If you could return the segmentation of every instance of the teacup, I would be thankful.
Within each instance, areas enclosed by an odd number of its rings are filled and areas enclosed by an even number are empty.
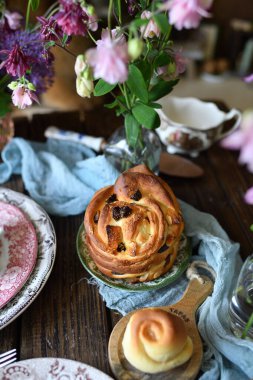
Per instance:
[[[190,97],[183,98],[177,97],[164,97],[158,102],[162,105],[162,109],[157,110],[160,117],[161,123],[160,127],[156,130],[163,144],[165,144],[169,153],[185,153],[191,156],[197,156],[199,152],[208,148],[215,142],[223,138],[232,132],[240,125],[241,119],[241,112],[233,108],[227,113],[220,110],[215,103],[203,101],[196,98]],[[229,127],[226,122],[230,120]]]

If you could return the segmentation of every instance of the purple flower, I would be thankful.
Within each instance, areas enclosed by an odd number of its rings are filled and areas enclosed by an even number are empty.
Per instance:
[[[26,77],[36,88],[36,94],[38,95],[46,91],[49,86],[52,85],[53,81],[54,72],[53,65],[53,56],[50,51],[45,51],[44,45],[41,41],[40,34],[36,32],[32,33],[28,31],[24,31],[20,30],[16,31],[5,31],[3,34],[0,27],[0,50],[12,50],[16,44],[22,47],[22,51],[26,57],[29,57],[29,61],[30,69],[28,73],[26,73]],[[18,75],[14,76],[18,78]]]
[[[56,41],[60,39],[61,40],[62,39],[64,34],[61,27],[58,25],[56,19],[55,19],[52,17],[48,19],[47,19],[44,17],[37,17],[38,20],[41,24],[40,35],[42,40],[49,41]]]
[[[38,102],[38,99],[34,92],[23,86],[17,86],[17,88],[13,90],[12,97],[12,101],[14,105],[21,109],[24,109],[29,106],[33,103],[33,100],[37,102]]]
[[[103,78],[106,82],[111,84],[122,83],[126,81],[128,76],[128,49],[124,35],[118,37],[116,34],[116,30],[112,30],[112,36],[111,38],[109,30],[104,30],[102,33],[101,40],[97,40],[97,47],[90,49],[86,52],[87,63],[93,68],[94,79]]]
[[[189,29],[198,27],[202,17],[208,17],[211,15],[207,11],[211,6],[213,0],[166,0],[162,8],[169,11],[169,20],[170,24],[175,26],[176,29],[180,30],[184,28]]]
[[[16,12],[10,12],[7,10],[5,10],[4,15],[5,19],[6,18],[8,25],[11,30],[16,30],[20,28],[21,26],[21,21],[23,18],[23,17],[20,13]]]
[[[128,12],[130,16],[133,16],[136,12],[137,14],[139,4],[138,4],[136,0],[128,0],[127,2]]]
[[[87,24],[89,22],[89,18],[87,14],[80,4],[65,0],[60,0],[60,9],[58,13],[54,16],[57,21],[58,25],[61,27],[65,34],[70,35],[86,35],[88,27]]]
[[[17,77],[22,77],[30,68],[29,62],[30,58],[24,54],[18,43],[16,43],[13,48],[9,51],[8,50],[4,50],[0,51],[0,54],[7,54],[7,58],[1,63],[0,68],[0,69],[4,67],[5,67],[8,74],[14,77],[19,76]]]

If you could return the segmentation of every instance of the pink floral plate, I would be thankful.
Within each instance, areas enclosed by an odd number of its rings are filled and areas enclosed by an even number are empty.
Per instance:
[[[34,268],[37,256],[38,246],[37,238],[34,226],[22,211],[16,206],[0,201],[0,309],[16,295],[26,282]]]
[[[4,328],[18,317],[26,310],[40,293],[47,281],[54,265],[56,253],[56,237],[54,227],[50,218],[42,207],[35,202],[29,197],[21,193],[2,187],[0,187],[0,202],[17,207],[27,218],[31,222],[35,229],[38,242],[38,249],[37,256],[34,268],[24,285],[8,303],[0,309],[0,330]],[[3,234],[3,227],[2,229],[1,237]]]
[[[36,358],[13,363],[0,370],[0,380],[17,380],[15,379],[24,380],[113,380],[112,378],[99,370],[83,363],[72,360],[53,358]]]

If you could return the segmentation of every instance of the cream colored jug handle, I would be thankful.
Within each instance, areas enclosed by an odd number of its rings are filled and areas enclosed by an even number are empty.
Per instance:
[[[229,120],[236,117],[235,123],[233,124],[229,130],[225,132],[220,132],[222,133],[218,136],[218,140],[219,139],[223,138],[228,135],[233,131],[240,125],[242,117],[242,115],[240,111],[234,108],[233,107],[226,115],[224,121]]]

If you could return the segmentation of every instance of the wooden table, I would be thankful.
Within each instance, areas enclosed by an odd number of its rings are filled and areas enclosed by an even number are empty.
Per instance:
[[[107,309],[95,286],[89,284],[87,280],[90,276],[81,265],[76,252],[75,241],[78,229],[83,219],[83,214],[75,216],[65,217],[52,217],[57,237],[57,252],[55,264],[51,274],[43,290],[25,312],[9,325],[0,331],[0,353],[13,348],[17,347],[20,360],[39,357],[61,357],[81,361],[97,368],[111,375],[107,353],[107,346],[111,330],[121,316]],[[253,176],[245,168],[238,165],[238,153],[228,151],[221,148],[217,144],[209,150],[200,154],[194,161],[202,166],[205,172],[203,177],[196,179],[173,178],[168,176],[161,175],[171,186],[178,197],[202,211],[213,214],[231,238],[241,244],[241,256],[244,258],[251,253],[253,246],[253,233],[249,229],[253,221],[253,207],[244,203],[243,196],[247,188],[253,185]],[[122,122],[103,110],[95,110],[86,114],[84,119],[76,112],[57,113],[36,115],[29,121],[23,117],[15,121],[16,129],[16,135],[35,140],[42,140],[44,131],[49,125],[53,125],[70,130],[78,130],[98,136],[102,134],[106,137]],[[25,192],[21,178],[14,175],[4,186],[20,192]]]

